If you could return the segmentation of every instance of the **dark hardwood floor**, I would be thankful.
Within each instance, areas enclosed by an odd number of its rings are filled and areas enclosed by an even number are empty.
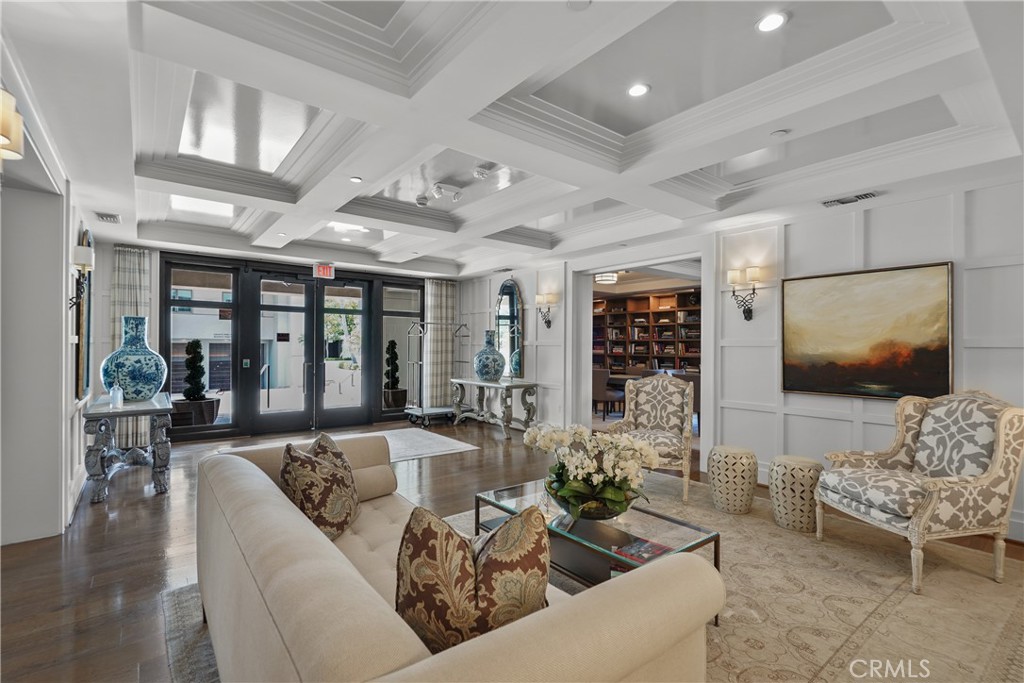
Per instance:
[[[168,681],[161,594],[164,590],[195,582],[195,517],[196,463],[201,456],[227,446],[284,440],[288,435],[177,444],[172,449],[171,489],[168,495],[154,495],[148,468],[132,468],[114,477],[107,501],[97,504],[81,503],[72,524],[63,536],[5,546],[0,554],[0,677],[5,681]],[[478,451],[394,463],[401,493],[412,501],[444,516],[471,509],[475,492],[544,477],[549,463],[548,456],[524,448],[520,437],[505,441],[496,427],[475,424],[432,427],[432,431],[481,447]],[[350,430],[355,433],[409,426],[398,421]],[[1024,559],[1024,545],[1009,545],[1008,556]],[[986,538],[967,539],[965,545],[985,549]],[[757,493],[767,497],[767,488]]]

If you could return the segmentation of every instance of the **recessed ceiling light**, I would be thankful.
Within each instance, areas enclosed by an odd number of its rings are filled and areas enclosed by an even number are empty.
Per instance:
[[[343,242],[350,242],[353,240],[350,238],[344,237],[340,239]]]
[[[353,176],[348,180],[353,183],[362,183],[363,181],[362,177],[357,176]]]
[[[778,129],[771,132],[770,135],[774,137],[779,138],[784,137],[791,133],[791,129]]]
[[[287,233],[282,232],[278,232],[277,235],[281,237],[287,237]]]
[[[633,97],[640,97],[649,93],[651,89],[650,85],[642,83],[638,83],[631,86],[628,90],[628,94]]]
[[[778,12],[769,14],[762,18],[757,24],[758,30],[762,32],[771,32],[781,27],[788,21],[788,17],[786,13],[780,13]]]

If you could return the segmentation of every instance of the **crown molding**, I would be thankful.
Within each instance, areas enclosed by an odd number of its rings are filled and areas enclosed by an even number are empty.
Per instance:
[[[388,199],[369,197],[359,197],[349,202],[338,210],[339,214],[405,226],[417,226],[433,233],[456,233],[460,225],[445,212],[427,207],[418,207]]]
[[[556,241],[551,233],[523,226],[518,226],[485,236],[484,240],[510,245],[517,247],[516,251],[527,251],[538,252],[549,251],[554,248]]]
[[[266,174],[240,169],[226,165],[199,159],[176,157],[178,158],[149,161],[137,161],[134,167],[138,188],[173,193],[176,185],[205,191],[197,194],[209,199],[258,208],[286,211],[296,203],[296,191]]]
[[[528,100],[512,98],[504,98],[492,104],[470,119],[483,126],[564,154],[578,160],[612,172],[619,172],[622,144],[615,139],[616,134],[601,128],[604,134],[595,131],[595,124],[567,111],[532,97]]]

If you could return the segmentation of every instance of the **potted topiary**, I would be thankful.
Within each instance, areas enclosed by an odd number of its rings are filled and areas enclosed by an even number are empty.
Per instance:
[[[184,400],[173,400],[174,413],[180,415],[179,419],[174,420],[175,426],[186,425],[206,425],[214,423],[219,412],[220,398],[207,398],[205,394],[206,386],[203,379],[206,374],[202,344],[199,339],[193,339],[186,344],[185,351],[186,358],[185,363],[186,373],[184,378],[185,386],[183,393]]]
[[[386,369],[384,373],[384,404],[386,408],[405,408],[408,390],[399,388],[399,370],[398,363],[397,342],[393,339],[388,341],[385,354],[385,361]]]

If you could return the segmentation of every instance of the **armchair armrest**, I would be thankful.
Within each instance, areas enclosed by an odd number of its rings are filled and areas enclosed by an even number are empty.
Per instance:
[[[832,463],[833,468],[841,467],[871,469],[902,469],[899,464],[892,459],[895,454],[891,451],[882,452],[859,450],[851,451],[838,451],[825,453],[825,459]]]
[[[609,433],[616,434],[623,434],[636,429],[635,423],[631,420],[622,419],[611,423],[606,428]]]
[[[496,630],[384,676],[384,681],[614,681],[645,678],[645,671],[665,673],[666,667],[658,668],[666,658],[682,680],[704,680],[706,654],[705,625],[723,607],[726,592],[720,574],[704,559],[691,553],[680,553],[657,561],[585,591]],[[683,672],[681,661],[698,668]],[[594,653],[614,653],[614,656],[598,656]]]

